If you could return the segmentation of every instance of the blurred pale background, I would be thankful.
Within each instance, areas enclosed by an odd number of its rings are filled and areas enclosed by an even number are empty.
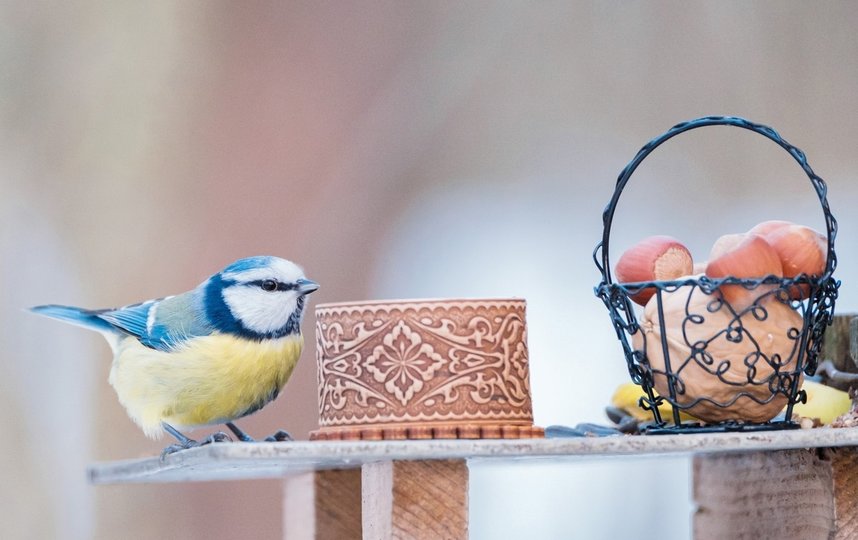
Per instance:
[[[322,285],[313,302],[392,297],[512,295],[527,298],[535,420],[541,425],[604,421],[603,407],[627,373],[606,314],[591,290],[599,279],[590,255],[602,232],[600,217],[619,171],[643,143],[679,121],[709,114],[737,114],[772,126],[804,151],[830,188],[831,207],[841,226],[838,243],[841,312],[857,308],[852,289],[858,200],[858,6],[852,3],[758,2],[185,2],[1,3],[0,13],[0,421],[6,448],[0,469],[0,518],[6,538],[281,538],[281,485],[278,481],[174,485],[89,487],[84,472],[87,462],[154,455],[167,441],[148,441],[124,414],[107,382],[110,352],[99,336],[25,314],[22,307],[50,302],[106,307],[187,290],[235,258],[265,252],[296,260]],[[618,207],[613,254],[648,233],[679,235],[703,259],[715,237],[776,217],[822,227],[821,212],[804,174],[787,154],[760,136],[737,129],[705,127],[663,145],[638,171]],[[481,464],[472,471],[471,538],[682,538],[690,535],[689,461],[675,458],[508,466]],[[281,399],[242,425],[258,436],[283,426],[304,439],[316,423],[315,370],[311,345]],[[312,312],[304,326],[312,343]]]

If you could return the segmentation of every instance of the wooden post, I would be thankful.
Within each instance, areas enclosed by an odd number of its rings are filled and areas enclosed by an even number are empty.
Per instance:
[[[284,491],[284,539],[289,540],[360,540],[362,515],[361,508],[361,471],[357,468],[343,470],[324,470],[307,473],[291,477],[286,480]]]
[[[698,506],[693,523],[695,540],[777,538],[781,540],[803,540],[824,539],[842,540],[858,538],[858,449],[795,450],[696,456],[694,460],[694,499]]]
[[[824,450],[824,454],[829,458],[832,464],[834,483],[835,513],[835,526],[836,534],[834,538],[838,540],[854,539],[858,538],[858,449],[854,448],[828,449]]]
[[[438,460],[434,461],[403,461],[381,462],[364,465],[362,473],[363,525],[363,536],[365,540],[415,539],[466,539],[468,535],[468,470],[465,460]]]
[[[845,391],[851,387],[858,388],[856,381],[858,377],[858,314],[840,314],[833,317],[832,324],[826,331],[823,338],[823,345],[818,360],[823,368],[816,373],[823,375],[826,384]],[[830,364],[833,370],[825,365]]]

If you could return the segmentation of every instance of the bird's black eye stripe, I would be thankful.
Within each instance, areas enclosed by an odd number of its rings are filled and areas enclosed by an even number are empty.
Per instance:
[[[293,290],[297,288],[297,285],[293,283],[284,283],[271,279],[266,279],[264,280],[257,280],[246,283],[247,285],[259,287],[268,292],[272,292],[276,290],[283,291]]]

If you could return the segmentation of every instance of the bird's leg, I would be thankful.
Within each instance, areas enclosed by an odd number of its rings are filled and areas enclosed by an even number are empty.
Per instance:
[[[255,440],[245,432],[232,422],[226,422],[225,424],[229,430],[233,432],[238,439],[243,442],[255,442]]]
[[[166,422],[161,422],[161,425],[164,431],[176,438],[178,442],[168,446],[161,452],[161,459],[163,460],[165,456],[182,450],[194,447],[200,444],[196,441],[191,439]]]
[[[161,422],[162,428],[168,433],[177,439],[180,445],[184,448],[189,448],[198,445],[197,441],[195,441],[186,436],[169,424],[165,422]]]

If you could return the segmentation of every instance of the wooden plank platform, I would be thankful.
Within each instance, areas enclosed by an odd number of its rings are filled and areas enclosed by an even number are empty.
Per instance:
[[[218,443],[173,454],[162,460],[158,457],[94,464],[88,471],[91,482],[95,484],[154,482],[174,482],[279,478],[320,470],[360,468],[363,464],[388,461],[441,460],[463,459],[469,461],[490,459],[513,460],[577,460],[624,456],[691,455],[810,448],[831,448],[858,445],[858,428],[815,428],[817,429],[740,433],[628,436],[584,438],[496,440],[453,440],[375,441],[244,443],[236,442]]]
[[[697,540],[716,538],[762,538],[774,530],[781,540],[837,539],[858,538],[858,491],[854,487],[858,473],[858,428],[821,428],[804,430],[551,439],[300,442],[266,443],[218,443],[165,456],[97,464],[89,468],[90,481],[97,484],[284,478],[283,526],[287,538],[301,540],[363,538],[369,540],[467,538],[469,465],[481,461],[547,460],[551,462],[686,455],[694,456],[694,533]]]

